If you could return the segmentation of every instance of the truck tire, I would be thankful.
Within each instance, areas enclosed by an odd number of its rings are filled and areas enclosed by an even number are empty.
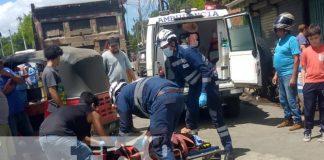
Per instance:
[[[272,101],[277,101],[278,94],[276,90],[277,87],[276,86],[272,84],[272,78],[274,75],[273,60],[273,56],[269,46],[267,44],[265,40],[259,37],[256,38],[256,39],[259,52],[260,56],[260,60],[262,81],[262,86],[259,90],[259,92],[260,96],[264,97]]]
[[[228,98],[224,99],[224,100],[226,104],[224,107],[224,117],[229,118],[234,118],[239,116],[240,114],[240,101],[239,96],[235,96],[235,97]]]

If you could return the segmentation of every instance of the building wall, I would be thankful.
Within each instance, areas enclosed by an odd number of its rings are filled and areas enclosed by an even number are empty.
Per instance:
[[[292,29],[292,33],[295,35],[299,34],[298,33],[298,25],[300,24],[304,24],[306,23],[304,19],[304,8],[303,0],[285,0],[279,3],[278,4],[278,12],[279,14],[284,12],[288,12],[294,15],[295,19],[295,25]]]
[[[263,8],[260,10],[261,26],[261,36],[268,44],[271,48],[273,48],[277,39],[277,38],[273,30],[273,23],[275,19],[276,18],[278,13],[277,14],[277,9],[273,6],[269,5],[271,6],[265,7],[267,8]]]
[[[256,27],[255,32],[256,30],[256,35],[260,35],[268,44],[272,48],[274,48],[277,40],[277,38],[273,30],[273,23],[276,17],[281,13],[285,12],[289,12],[295,16],[295,25],[293,29],[292,33],[296,35],[297,33],[297,26],[302,23],[308,23],[305,20],[305,6],[304,4],[305,0],[246,0],[232,8],[236,8],[230,10],[238,10],[237,8],[244,8],[251,13],[253,20],[254,27]],[[324,2],[324,0],[309,0],[312,1],[319,1],[316,3]],[[322,17],[317,18],[313,18],[318,21]],[[323,8],[322,6],[317,8]]]

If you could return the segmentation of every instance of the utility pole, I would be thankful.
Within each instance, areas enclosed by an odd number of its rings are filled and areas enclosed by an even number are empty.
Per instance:
[[[3,58],[4,56],[4,54],[2,40],[2,35],[0,31],[0,42],[2,54]]]
[[[10,29],[7,31],[9,31],[10,39],[12,50],[12,54],[14,54],[14,48],[12,38]]]
[[[144,46],[144,35],[145,37],[144,32],[143,20],[142,13],[141,8],[142,10],[141,5],[141,0],[138,0],[138,8],[139,18],[141,30],[140,32],[141,34],[141,42]]]
[[[27,50],[26,41],[25,41],[23,29],[21,27],[21,32],[24,44],[25,50]],[[18,19],[16,20],[18,20],[20,25],[21,25],[22,18],[20,16],[16,18]]]

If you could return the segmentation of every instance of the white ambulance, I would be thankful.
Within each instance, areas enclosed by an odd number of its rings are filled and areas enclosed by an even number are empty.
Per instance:
[[[239,97],[245,87],[259,87],[264,85],[263,81],[268,81],[265,75],[270,73],[261,73],[264,72],[272,72],[269,70],[261,70],[261,64],[260,59],[265,59],[262,66],[272,66],[272,61],[271,54],[262,52],[270,52],[261,41],[257,41],[254,32],[250,15],[246,12],[237,14],[230,15],[226,9],[216,9],[214,10],[191,10],[184,12],[154,17],[149,19],[147,28],[146,53],[146,67],[148,76],[158,75],[170,79],[174,79],[174,75],[166,58],[160,49],[155,45],[156,35],[161,29],[172,29],[176,34],[179,39],[179,44],[193,45],[190,42],[191,35],[194,34],[198,43],[194,46],[214,64],[218,72],[219,81],[215,82],[219,85],[222,101],[224,105],[224,114],[228,117],[237,117],[240,113],[240,101]],[[192,30],[188,30],[188,26],[192,25]]]

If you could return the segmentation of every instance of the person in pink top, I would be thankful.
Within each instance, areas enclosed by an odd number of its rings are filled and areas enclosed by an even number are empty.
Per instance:
[[[304,125],[305,130],[304,133],[304,141],[307,142],[311,141],[312,135],[311,137],[312,130],[314,126],[314,116],[317,103],[319,108],[320,116],[321,138],[317,141],[324,142],[324,45],[321,41],[321,29],[319,25],[312,25],[307,29],[306,35],[311,45],[302,51],[304,52],[301,55],[301,64],[305,72],[304,81],[303,93],[304,97],[304,114],[305,118]]]

